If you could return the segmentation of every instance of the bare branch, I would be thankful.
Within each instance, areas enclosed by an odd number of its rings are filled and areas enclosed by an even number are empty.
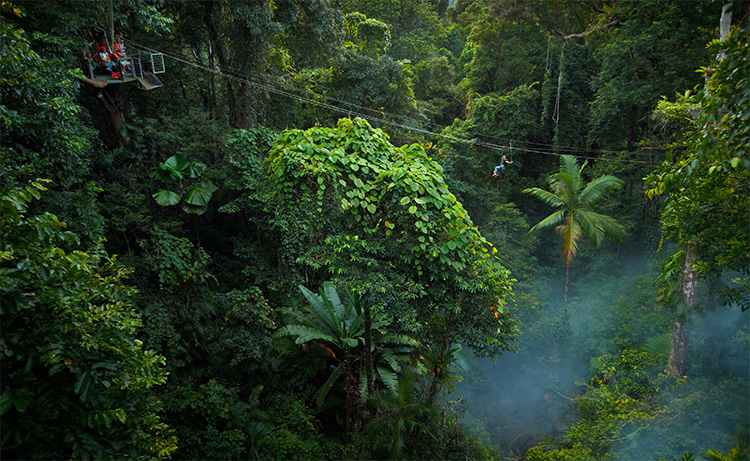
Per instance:
[[[603,29],[608,29],[613,27],[617,25],[622,21],[616,20],[605,25],[600,27],[596,27],[590,30],[586,31],[582,33],[570,34],[565,36],[561,36],[562,40],[566,42],[572,39],[577,38],[585,38],[592,33],[598,30]]]

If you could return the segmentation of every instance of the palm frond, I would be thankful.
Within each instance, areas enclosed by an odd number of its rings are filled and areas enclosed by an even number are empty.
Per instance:
[[[563,250],[562,254],[566,265],[568,267],[577,253],[578,245],[578,241],[582,234],[582,230],[577,220],[572,217],[569,217],[564,224],[560,225],[554,230],[563,237]]]
[[[528,231],[526,235],[527,240],[530,236],[530,235],[538,231],[543,229],[552,228],[558,225],[564,219],[566,212],[565,210],[559,210],[545,218],[534,226]]]
[[[584,169],[587,165],[588,164],[588,160],[584,160],[583,164],[581,164],[576,176],[576,192],[580,191],[580,189],[583,179],[583,173],[582,173]],[[577,165],[577,160],[576,163]]]
[[[604,233],[600,226],[594,213],[579,209],[576,214],[576,215],[583,231],[588,237],[590,242],[595,248],[599,247],[604,237]]]
[[[616,219],[610,216],[590,211],[579,211],[579,213],[587,215],[601,231],[603,235],[609,238],[614,242],[618,244],[622,243],[625,239],[626,233],[625,227],[619,223]]]
[[[285,336],[291,336],[295,337],[295,343],[300,344],[319,339],[324,341],[333,342],[334,338],[330,335],[323,332],[313,327],[295,324],[293,325],[288,325],[279,329],[274,335],[278,337]]]
[[[568,155],[563,155],[561,158],[561,164],[560,171],[571,177],[569,178],[571,191],[575,195],[577,195],[581,187],[582,173],[587,164],[586,160],[579,168],[578,158]]]
[[[327,395],[330,390],[343,372],[343,365],[339,365],[334,369],[332,373],[323,385],[316,393],[316,397],[315,401],[318,406],[321,406]]]
[[[591,181],[580,194],[579,201],[583,207],[587,207],[592,205],[598,201],[605,193],[612,189],[620,188],[624,185],[624,181],[611,175],[605,175]]]
[[[624,242],[627,234],[625,227],[612,217],[605,215],[600,215],[601,221],[601,227],[604,232],[604,234],[614,242],[620,244]]]
[[[406,357],[397,355],[394,351],[387,349],[382,352],[382,358],[386,361],[393,371],[398,372],[401,370],[401,366],[399,360]]]
[[[658,336],[653,337],[646,341],[641,349],[650,354],[655,355],[661,355],[668,356],[670,351],[671,343],[671,333],[668,332]]]
[[[558,196],[548,191],[538,188],[529,188],[522,191],[525,193],[527,193],[541,200],[554,208],[558,208],[566,204],[559,196]]]
[[[583,164],[583,166],[579,167],[578,159],[576,157],[569,155],[562,155],[560,161],[560,171],[563,171],[571,175],[572,177],[579,176],[581,172],[586,165],[586,163]]]
[[[394,372],[387,369],[383,367],[377,367],[377,372],[382,381],[384,382],[389,390],[394,396],[398,396],[399,392],[399,384],[398,375]]]
[[[576,185],[577,181],[576,177],[567,172],[560,172],[550,176],[548,180],[551,191],[568,207],[575,203],[577,191],[577,187]]]

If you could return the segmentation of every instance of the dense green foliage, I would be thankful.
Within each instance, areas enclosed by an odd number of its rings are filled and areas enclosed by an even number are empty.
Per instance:
[[[122,1],[108,2],[3,0],[0,4],[0,457],[11,459],[165,458],[184,459],[522,459],[537,460],[746,459],[750,443],[749,378],[750,158],[750,73],[747,1],[688,0],[400,0]],[[160,88],[143,92],[136,82],[95,83],[82,65],[84,44],[108,36],[110,25],[124,38],[128,52],[161,51],[167,64]],[[731,34],[719,41],[720,19],[731,13]],[[505,153],[509,159],[498,178],[491,175]]]
[[[160,402],[151,387],[165,383],[164,357],[143,348],[143,342],[134,336],[141,322],[129,299],[135,290],[122,282],[130,271],[108,256],[100,246],[86,252],[66,249],[78,242],[76,235],[62,230],[66,226],[50,213],[27,217],[28,202],[40,197],[41,183],[36,182],[24,188],[1,191],[0,199],[0,232],[2,236],[0,286],[3,293],[0,311],[3,321],[2,344],[3,379],[0,406],[4,424],[2,439],[3,456],[10,458],[58,458],[70,456],[85,459],[115,454],[164,456],[176,450],[176,441],[159,417]]]

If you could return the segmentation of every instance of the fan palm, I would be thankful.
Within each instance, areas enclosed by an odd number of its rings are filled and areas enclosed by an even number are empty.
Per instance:
[[[592,211],[592,208],[609,190],[623,186],[623,181],[611,175],[601,176],[586,184],[581,174],[587,163],[586,161],[580,167],[577,158],[563,154],[559,171],[548,178],[550,192],[539,188],[530,188],[523,191],[543,201],[557,210],[532,227],[527,234],[527,238],[532,234],[543,229],[553,228],[563,239],[563,256],[566,268],[564,306],[564,311],[567,311],[567,300],[570,263],[577,253],[579,238],[585,234],[593,246],[598,248],[606,236],[617,243],[623,242],[625,235],[624,227],[612,217]]]

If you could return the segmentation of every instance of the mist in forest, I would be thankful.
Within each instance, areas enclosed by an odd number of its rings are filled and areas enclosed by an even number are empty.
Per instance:
[[[642,259],[621,265],[616,277],[610,277],[611,286],[598,282],[596,291],[577,289],[577,283],[571,281],[569,305],[567,314],[563,313],[562,305],[563,281],[557,276],[540,282],[534,288],[542,302],[530,313],[521,313],[519,352],[507,353],[496,360],[478,359],[472,366],[478,372],[468,374],[465,381],[457,386],[457,391],[467,404],[468,417],[478,420],[494,445],[504,453],[521,455],[530,447],[547,439],[561,438],[565,430],[575,419],[575,408],[571,399],[583,389],[579,384],[588,382],[592,371],[590,360],[592,355],[599,355],[609,352],[606,329],[601,327],[602,319],[610,319],[615,301],[625,295],[630,286],[621,283],[622,277],[630,278],[646,269]],[[575,267],[582,273],[584,268],[580,264]]]
[[[654,279],[658,265],[650,263],[641,257],[634,257],[605,276],[595,267],[571,284],[572,298],[567,317],[555,301],[543,302],[538,312],[522,316],[518,352],[505,354],[496,360],[475,359],[464,381],[455,387],[467,407],[465,419],[505,454],[520,457],[533,445],[561,446],[566,429],[579,418],[573,398],[585,391],[595,370],[592,360],[605,354],[617,354],[624,348],[639,349],[645,341],[670,331],[672,314],[654,304]],[[656,403],[672,412],[665,418],[656,418],[625,441],[612,445],[616,460],[675,458],[687,451],[701,452],[711,449],[729,451],[734,445],[738,423],[749,427],[746,404],[748,395],[750,312],[742,312],[738,306],[723,306],[703,304],[690,321],[688,381],[675,389],[657,393]],[[537,293],[562,294],[563,287],[555,280],[536,288]],[[736,392],[745,394],[745,405],[738,414],[725,406],[743,403],[730,398]],[[680,438],[684,423],[698,429]],[[678,402],[687,395],[697,400],[690,404]],[[666,368],[667,354],[662,359]]]
[[[701,453],[710,449],[725,453],[729,452],[741,438],[750,435],[750,370],[749,350],[750,342],[750,312],[742,312],[738,305],[718,307],[692,316],[690,327],[687,381],[665,395],[659,403],[672,406],[673,410],[660,421],[646,425],[634,434],[624,443],[613,446],[614,459],[624,461],[636,459],[669,459],[678,458],[685,452]],[[684,397],[685,403],[678,401]]]
[[[468,380],[457,387],[457,391],[467,404],[469,417],[481,422],[482,429],[488,434],[492,443],[504,452],[522,453],[542,438],[561,435],[565,428],[566,415],[570,414],[570,397],[576,390],[576,381],[584,380],[589,364],[567,361],[549,362],[533,361],[534,351],[521,355],[509,354],[499,358],[495,364],[486,359],[479,362],[483,368],[480,382]]]

